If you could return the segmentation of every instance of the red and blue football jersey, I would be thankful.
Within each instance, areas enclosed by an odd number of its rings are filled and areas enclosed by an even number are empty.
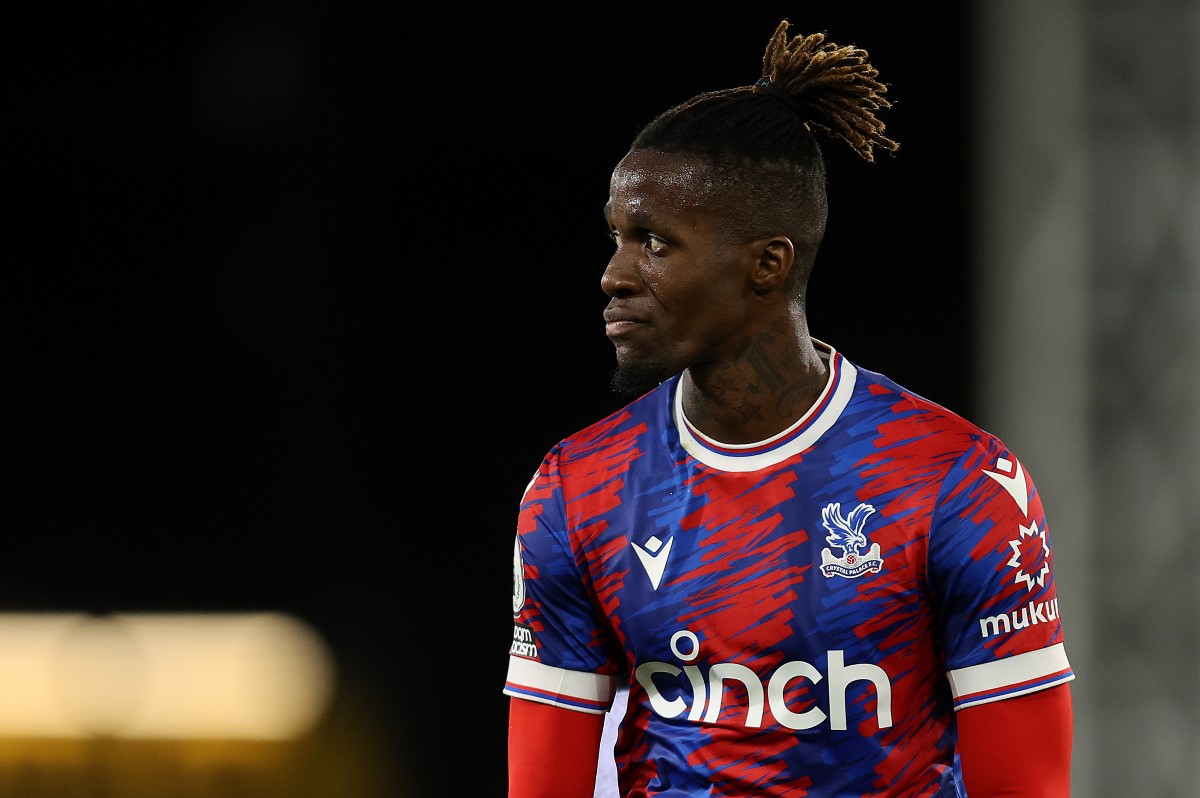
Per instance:
[[[588,712],[607,712],[620,685],[629,690],[615,751],[622,796],[762,796],[965,796],[955,750],[955,710],[1046,688],[1075,678],[1065,653],[1048,529],[1039,495],[1021,463],[994,435],[817,342],[829,368],[828,383],[814,407],[791,428],[759,444],[730,446],[707,438],[684,418],[678,377],[556,445],[544,459],[522,498],[514,560],[514,632],[505,694]]]

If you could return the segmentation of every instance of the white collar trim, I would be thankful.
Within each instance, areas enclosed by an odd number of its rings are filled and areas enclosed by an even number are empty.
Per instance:
[[[674,401],[674,418],[682,446],[688,454],[711,468],[732,472],[750,472],[775,465],[809,448],[835,423],[849,402],[856,382],[857,369],[830,346],[813,339],[820,353],[829,365],[827,381],[818,399],[804,415],[786,429],[762,441],[748,444],[728,444],[717,441],[705,435],[688,422],[683,411],[682,380],[676,382]]]

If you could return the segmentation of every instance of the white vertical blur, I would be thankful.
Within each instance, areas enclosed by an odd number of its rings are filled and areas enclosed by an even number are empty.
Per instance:
[[[973,260],[978,267],[975,342],[980,421],[1010,444],[1035,479],[1046,503],[1070,659],[1077,672],[1074,794],[1095,798],[1135,795],[1194,796],[1200,777],[1200,494],[1200,144],[1200,2],[1196,0],[979,0],[974,4],[975,116]]]
[[[1088,479],[1088,387],[1090,380],[1087,332],[1086,165],[1081,103],[1083,61],[1080,1],[981,0],[977,4],[973,48],[977,84],[970,89],[974,98],[974,206],[973,257],[976,267],[974,306],[975,380],[981,426],[999,435],[1021,460],[1040,491],[1046,510],[1069,658],[1079,677],[1071,686],[1076,705],[1075,792],[1093,796],[1088,694],[1093,686],[1091,591],[1092,482]]]

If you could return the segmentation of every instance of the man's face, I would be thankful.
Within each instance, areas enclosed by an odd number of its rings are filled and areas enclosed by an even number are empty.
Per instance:
[[[712,205],[711,169],[701,159],[642,150],[629,153],[613,171],[605,214],[616,248],[601,279],[601,287],[611,299],[605,311],[606,332],[616,349],[617,368],[613,376],[613,388],[626,395],[637,396],[685,368],[732,358],[746,339],[745,321],[752,293],[748,278],[753,261],[751,248],[744,242],[731,241],[728,226]]]

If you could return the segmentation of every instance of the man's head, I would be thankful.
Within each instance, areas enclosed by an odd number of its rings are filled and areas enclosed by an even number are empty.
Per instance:
[[[813,132],[817,129],[845,141],[869,161],[876,145],[894,151],[898,145],[882,135],[883,127],[873,112],[889,103],[864,50],[824,43],[823,34],[788,39],[785,20],[770,40],[763,59],[763,77],[756,85],[703,93],[660,114],[640,131],[612,176],[606,214],[617,248],[601,282],[611,300],[606,314],[608,333],[618,352],[612,387],[622,394],[638,395],[683,369],[734,358],[753,337],[803,329],[805,289],[825,228],[827,206],[823,157]]]

